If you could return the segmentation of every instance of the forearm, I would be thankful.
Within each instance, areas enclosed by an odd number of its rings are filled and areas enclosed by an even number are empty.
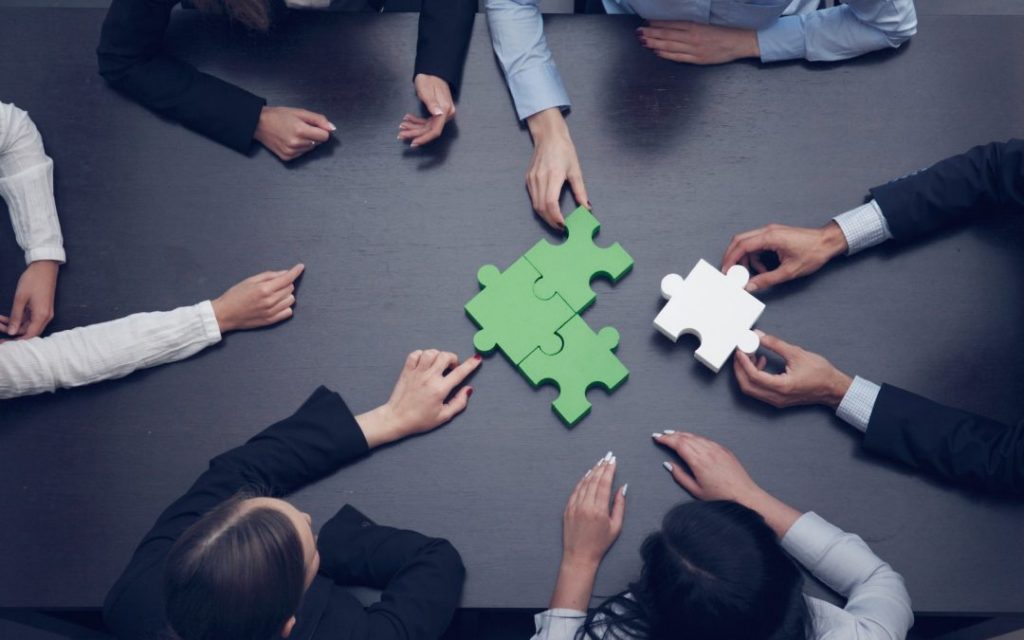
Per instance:
[[[550,108],[539,112],[527,118],[527,125],[535,146],[547,141],[559,138],[572,141],[568,125],[560,109],[556,108]]]
[[[798,511],[762,489],[758,488],[749,495],[741,497],[738,502],[760,514],[779,539],[783,539],[795,522],[803,515]]]
[[[438,76],[446,81],[454,92],[457,88],[470,39],[477,6],[476,0],[424,0],[419,19],[417,49],[414,75],[422,74]]]
[[[185,359],[221,339],[215,316],[208,301],[191,307],[183,307],[170,312],[140,313],[116,320],[57,333],[49,337],[0,343],[0,397],[14,397],[69,387],[75,387],[125,376],[136,370]]]
[[[876,0],[861,0],[804,14],[780,17],[776,23],[758,32],[758,42],[762,62],[769,62],[794,59],[805,59],[811,61],[834,61],[856,57],[875,50],[898,47],[916,32],[916,15],[911,1],[907,0],[880,3]]]
[[[579,560],[563,557],[559,569],[555,587],[550,601],[549,608],[554,609],[569,609],[584,612],[588,609],[599,566],[599,562]]]

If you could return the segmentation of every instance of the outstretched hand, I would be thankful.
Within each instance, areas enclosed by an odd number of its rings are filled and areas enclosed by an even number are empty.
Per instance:
[[[414,79],[417,95],[430,115],[429,119],[410,114],[406,114],[399,126],[398,140],[409,141],[412,149],[436,140],[442,133],[446,124],[456,116],[456,110],[449,84],[441,77],[418,73]]]
[[[248,278],[233,286],[211,303],[221,332],[256,328],[270,325],[283,321],[293,315],[295,281],[304,270],[304,265],[300,263],[288,270],[264,272]]]
[[[337,129],[324,115],[297,108],[264,106],[253,138],[261,143],[283,161],[290,161],[308,152],[318,145],[326,142]]]
[[[653,21],[635,31],[642,46],[651,50],[659,57],[676,62],[705,65],[725,63],[744,58],[753,58],[760,57],[760,50],[756,31],[737,28],[683,21]]]
[[[610,452],[580,479],[568,501],[563,517],[563,563],[597,565],[620,534],[624,518],[626,485],[616,492],[612,502],[612,487],[616,466],[616,458]]]
[[[568,181],[577,204],[591,208],[584,182],[579,159],[564,118],[558,108],[551,108],[528,117],[528,125],[534,140],[534,151],[526,177],[526,185],[534,210],[553,228],[564,229],[564,218],[560,209],[559,201],[563,185]]]
[[[477,354],[461,363],[455,353],[429,349],[413,351],[407,358],[389,400],[385,404],[357,417],[358,421],[371,448],[412,435],[426,432],[445,424],[465,409],[474,389],[467,385],[455,391],[481,363],[481,359]]]
[[[28,339],[40,336],[54,316],[54,299],[59,266],[58,262],[47,260],[41,260],[29,264],[19,279],[9,319],[5,323],[4,333],[11,338]]]
[[[726,272],[733,265],[740,264],[753,273],[745,288],[749,292],[768,288],[815,272],[831,259],[846,252],[848,247],[844,234],[838,224],[832,221],[820,229],[803,228],[774,224],[742,233],[733,237],[722,259],[722,271]],[[767,269],[762,256],[766,253],[775,253],[779,265],[773,269]]]
[[[746,394],[779,408],[820,403],[836,410],[852,383],[852,379],[821,356],[786,342],[776,337],[758,331],[761,346],[779,355],[785,362],[784,373],[774,374],[765,371],[768,359],[763,355],[749,355],[738,350],[733,360],[733,366],[740,388]]]

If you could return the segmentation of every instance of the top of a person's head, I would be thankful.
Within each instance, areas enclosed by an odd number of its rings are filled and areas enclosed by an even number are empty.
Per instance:
[[[307,563],[301,535],[294,520],[281,509],[267,504],[269,499],[238,496],[223,503],[189,527],[175,543],[167,556],[164,577],[164,597],[168,623],[176,636],[182,640],[269,640],[280,637],[288,622],[296,613],[307,584]]]
[[[794,640],[807,638],[810,618],[802,592],[802,576],[794,561],[783,551],[774,533],[759,514],[734,501],[683,502],[665,514],[660,530],[648,536],[641,546],[643,565],[640,579],[630,585],[630,590],[605,602],[585,624],[585,636],[591,638],[623,638],[638,637],[654,640],[685,638],[689,640]]]
[[[273,13],[273,8],[270,0],[192,0],[192,4],[200,11],[206,13],[225,14],[232,20],[239,23],[248,28],[257,31],[267,31],[271,25]]]

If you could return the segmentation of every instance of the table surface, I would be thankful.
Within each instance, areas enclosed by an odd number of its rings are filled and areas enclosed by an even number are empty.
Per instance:
[[[0,98],[29,109],[56,164],[56,192],[70,262],[61,273],[53,331],[206,300],[252,272],[306,262],[294,319],[274,329],[235,334],[197,357],[113,382],[0,404],[0,606],[73,607],[97,605],[154,519],[217,455],[294,410],[317,385],[326,383],[361,411],[385,400],[407,351],[434,346],[470,355],[475,328],[462,312],[482,263],[509,264],[540,238],[556,239],[533,214],[522,183],[532,144],[517,122],[481,16],[475,27],[456,126],[437,145],[411,153],[394,139],[401,114],[417,105],[411,87],[415,16],[297,16],[271,38],[249,37],[187,12],[176,17],[168,41],[181,56],[270,100],[325,112],[339,126],[338,141],[286,166],[262,149],[244,157],[151,114],[108,89],[96,72],[94,53],[102,11],[0,10]],[[687,428],[730,446],[764,488],[859,535],[905,576],[918,612],[1024,612],[1024,505],[954,489],[861,453],[858,435],[823,408],[777,411],[742,396],[729,370],[715,376],[693,360],[694,339],[672,344],[652,328],[663,274],[687,271],[699,257],[717,263],[731,235],[772,221],[813,226],[860,202],[869,187],[975,145],[1024,131],[1024,18],[922,16],[919,35],[905,48],[834,65],[740,63],[706,69],[661,62],[636,45],[629,17],[549,17],[546,32],[575,106],[569,119],[605,244],[617,240],[635,257],[635,269],[614,288],[599,282],[597,303],[583,315],[590,327],[617,326],[630,379],[611,396],[593,390],[591,415],[570,432],[549,409],[555,388],[534,389],[500,356],[484,361],[469,411],[438,432],[384,449],[293,496],[319,523],[350,502],[377,520],[452,539],[469,568],[464,607],[544,607],[554,582],[564,501],[581,473],[609,449],[619,456],[619,479],[631,484],[625,529],[601,568],[596,594],[614,593],[638,573],[638,544],[673,503],[689,499],[660,468],[666,456],[648,437],[653,430]],[[1024,360],[1009,350],[1024,323],[1022,224],[1007,217],[905,248],[888,247],[832,265],[813,278],[769,293],[759,327],[826,355],[846,371],[885,381],[1009,422],[1019,415],[1024,389]],[[0,300],[11,300],[22,262],[9,225],[0,225]]]

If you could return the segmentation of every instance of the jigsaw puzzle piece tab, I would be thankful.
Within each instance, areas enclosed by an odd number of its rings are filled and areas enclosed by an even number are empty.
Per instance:
[[[558,330],[558,335],[562,341],[561,350],[551,354],[539,349],[531,353],[518,367],[535,388],[548,382],[558,387],[559,395],[552,405],[553,409],[569,427],[573,426],[590,411],[591,406],[586,396],[588,389],[601,385],[610,393],[625,381],[629,372],[613,352],[619,344],[619,334],[613,327],[606,327],[596,334],[578,314]]]
[[[748,353],[754,353],[759,345],[758,336],[751,329],[766,306],[743,289],[749,279],[749,272],[739,264],[732,267],[724,275],[704,260],[700,260],[685,279],[676,274],[670,274],[664,277],[661,284],[662,294],[668,301],[655,319],[654,324],[659,331],[675,342],[681,334],[690,333],[696,335],[701,343],[695,354],[697,360],[717,373],[736,348]]]
[[[634,264],[631,256],[617,242],[605,248],[595,244],[594,238],[600,228],[600,224],[590,211],[580,206],[566,218],[567,240],[558,246],[542,239],[525,254],[526,258],[542,275],[535,289],[536,295],[544,300],[559,294],[576,313],[581,313],[595,301],[596,295],[589,285],[596,276],[602,276],[615,283],[628,273]]]
[[[519,258],[503,272],[493,265],[485,265],[479,269],[477,277],[482,290],[465,305],[466,313],[480,329],[474,337],[474,348],[483,353],[491,353],[497,346],[516,366],[530,354],[539,347],[549,352],[557,352],[561,345],[556,331],[575,315],[573,310],[558,294],[546,300],[534,296],[534,285],[541,275],[525,258]]]

